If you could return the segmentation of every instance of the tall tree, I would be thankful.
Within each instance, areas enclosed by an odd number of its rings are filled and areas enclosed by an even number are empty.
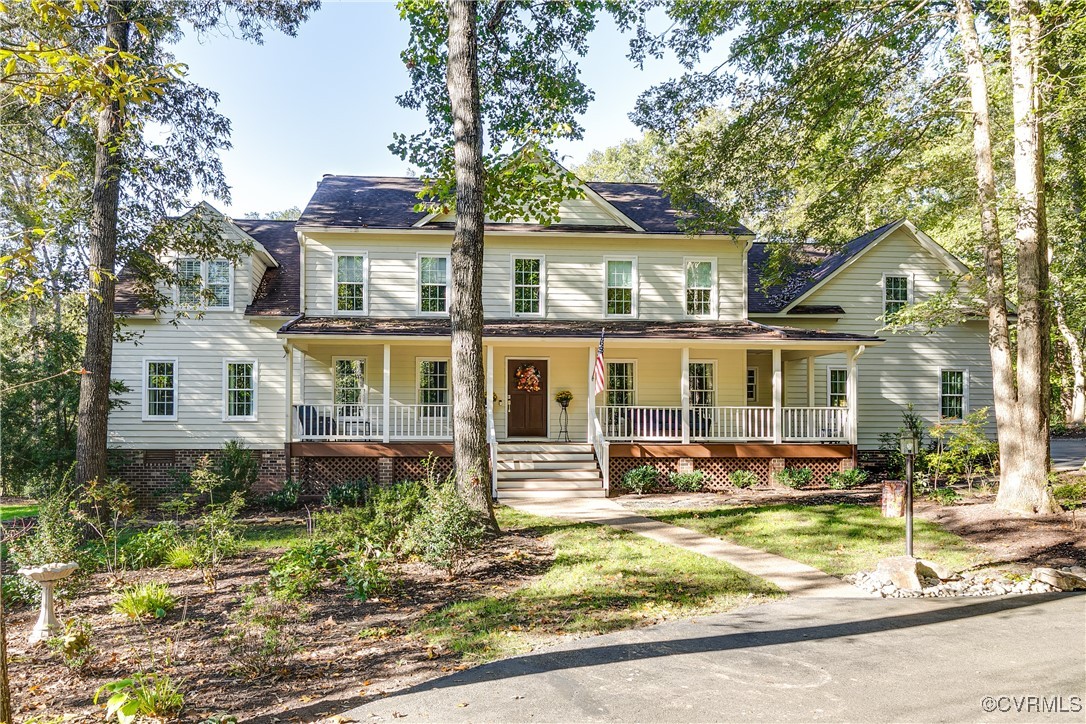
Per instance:
[[[534,3],[527,0],[480,2],[465,0],[400,0],[400,11],[411,27],[410,43],[402,55],[413,86],[397,100],[405,108],[425,110],[430,129],[414,135],[396,134],[391,150],[424,172],[419,208],[434,210],[456,209],[457,217],[452,246],[453,287],[451,296],[454,465],[458,487],[469,503],[494,525],[490,494],[490,466],[486,443],[486,408],[482,336],[482,264],[486,218],[502,220],[524,219],[546,224],[556,220],[561,201],[581,195],[576,178],[554,162],[545,146],[558,138],[580,138],[582,131],[577,119],[593,96],[581,80],[575,60],[587,52],[587,35],[595,26],[599,2]]]

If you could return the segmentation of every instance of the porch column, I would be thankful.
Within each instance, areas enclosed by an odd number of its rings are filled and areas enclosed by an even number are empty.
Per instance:
[[[283,346],[286,352],[285,365],[285,422],[284,443],[290,443],[293,438],[293,389],[294,385],[293,374],[293,363],[294,349],[292,344],[288,342]]]
[[[689,347],[683,347],[681,351],[681,397],[682,415],[681,420],[682,444],[689,444],[690,440],[689,420],[690,402],[689,361]]]
[[[783,419],[782,406],[783,392],[782,353],[781,348],[773,348],[772,355],[773,431],[773,441],[776,445],[783,441]]]
[[[807,407],[815,407],[815,374],[814,355],[807,355],[806,360],[807,386]]]
[[[487,408],[490,412],[492,419],[496,416],[494,408],[494,351],[492,345],[486,345],[486,404]]]
[[[849,350],[847,357],[847,392],[848,414],[848,435],[849,443],[853,445],[857,444],[857,399],[858,395],[857,372],[857,367],[856,360],[858,356],[857,350]]]
[[[587,443],[595,443],[595,433],[593,421],[595,417],[595,389],[593,377],[597,348],[593,346],[588,348],[588,366],[587,387],[586,391],[587,395],[587,403],[586,407],[587,413]]]
[[[383,367],[382,434],[382,441],[387,443],[390,439],[391,365],[391,347],[389,343],[383,344]]]

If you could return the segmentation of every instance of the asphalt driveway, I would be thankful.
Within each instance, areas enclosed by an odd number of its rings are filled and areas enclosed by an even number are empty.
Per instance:
[[[1050,443],[1050,453],[1053,470],[1079,470],[1086,462],[1086,438],[1051,438]]]
[[[539,722],[862,721],[881,722],[972,721],[1086,721],[1086,595],[1049,594],[998,598],[930,599],[864,599],[794,598],[698,620],[682,621],[580,640],[447,676],[373,701],[345,714],[339,721],[384,722]]]

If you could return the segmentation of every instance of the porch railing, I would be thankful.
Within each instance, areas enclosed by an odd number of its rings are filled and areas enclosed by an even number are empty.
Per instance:
[[[496,432],[492,407],[491,405],[487,405],[486,413],[487,431],[487,439],[489,451],[489,459],[491,478],[491,494],[495,499],[497,496],[497,449],[498,451]]]
[[[787,441],[799,441],[830,442],[847,441],[849,437],[848,416],[848,409],[843,407],[791,407],[782,409],[782,438]]]
[[[383,405],[339,404],[324,405],[300,404],[293,407],[294,439],[303,441],[312,440],[380,440],[384,438],[386,422],[383,418]],[[397,405],[390,408],[387,426],[390,439],[406,440],[451,439],[451,414],[449,405]]]
[[[769,407],[708,407],[696,406],[687,411],[689,439],[700,441],[760,441],[773,439],[773,409]],[[597,409],[597,416],[605,440],[642,440],[677,441],[683,438],[683,409],[678,407],[635,406],[604,406]]]
[[[599,466],[604,485],[605,494],[609,492],[609,462],[610,456],[609,449],[610,443],[606,438],[599,417],[594,415],[590,421],[592,428],[592,443],[596,459]]]

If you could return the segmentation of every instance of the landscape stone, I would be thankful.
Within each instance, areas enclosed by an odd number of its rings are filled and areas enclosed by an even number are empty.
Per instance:
[[[914,591],[922,590],[922,584],[920,580],[920,562],[915,558],[908,556],[897,556],[881,560],[877,566],[877,571],[889,577],[893,584],[900,589]]]
[[[1086,579],[1073,574],[1058,570],[1054,568],[1043,567],[1033,568],[1032,576],[1035,580],[1063,591],[1086,590]]]

